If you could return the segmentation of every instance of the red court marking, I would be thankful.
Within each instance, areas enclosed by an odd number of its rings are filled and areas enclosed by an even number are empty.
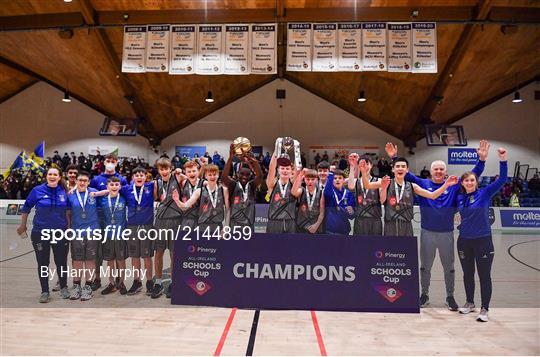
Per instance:
[[[315,311],[311,311],[311,315],[318,343],[321,356],[327,356],[326,348],[325,347],[321,332],[319,326]]]
[[[219,341],[215,351],[213,355],[216,356],[220,356],[222,349],[223,346],[227,337],[230,327],[232,324],[237,308],[233,308],[230,314]]]

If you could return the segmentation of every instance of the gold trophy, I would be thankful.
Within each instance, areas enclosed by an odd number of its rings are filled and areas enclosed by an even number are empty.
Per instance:
[[[233,143],[235,155],[240,158],[243,158],[250,155],[252,151],[250,140],[244,137],[239,137],[235,139],[234,139]]]

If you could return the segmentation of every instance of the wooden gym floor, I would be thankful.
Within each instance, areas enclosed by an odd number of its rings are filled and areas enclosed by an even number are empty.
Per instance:
[[[34,252],[14,258],[31,250],[30,242],[17,240],[15,225],[2,223],[0,227],[0,268],[0,354],[5,355],[270,355],[384,355],[390,354],[409,355],[540,355],[540,272],[540,239],[534,234],[494,234],[494,243],[496,252],[493,271],[494,290],[489,324],[475,322],[476,314],[464,315],[448,311],[444,306],[444,282],[438,257],[434,265],[430,295],[431,305],[419,314],[400,314],[292,311],[262,311],[186,306],[171,306],[169,300],[163,297],[153,300],[141,293],[136,296],[102,296],[98,291],[93,300],[86,302],[61,300],[56,293],[52,293],[53,300],[47,305],[37,303],[40,290],[35,268]],[[456,299],[460,305],[465,301],[459,262],[456,260]],[[479,305],[479,290],[475,297]],[[20,244],[13,248],[15,239]]]

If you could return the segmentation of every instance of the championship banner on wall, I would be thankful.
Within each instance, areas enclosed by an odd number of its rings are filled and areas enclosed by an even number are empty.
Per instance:
[[[147,28],[146,63],[146,72],[168,72],[169,58],[169,43],[170,25],[149,25]]]
[[[436,26],[436,22],[427,22],[423,23],[412,23],[412,51],[413,73],[437,73],[437,57]]]
[[[276,50],[277,24],[258,24],[256,25],[251,25],[251,74],[272,74],[277,73]]]
[[[122,62],[122,72],[129,73],[141,73],[145,72],[146,48],[146,26],[125,26],[124,29]]]
[[[337,37],[336,24],[325,24],[313,24],[313,40],[312,71],[337,71],[337,56],[336,49]]]
[[[386,55],[386,23],[362,23],[362,71],[386,71],[387,60]]]
[[[331,235],[289,234],[260,234],[255,233],[237,240],[197,239],[193,234],[175,241],[175,263],[173,267],[172,304],[245,308],[311,310],[419,313],[419,298],[417,241],[416,237],[356,237]]]
[[[387,51],[388,63],[388,72],[411,72],[411,29],[411,23],[388,23],[387,35],[388,41]]]
[[[239,25],[225,25],[225,45],[224,68],[224,74],[250,74],[250,69],[249,62],[250,56],[249,51],[250,47],[249,42],[250,38],[249,25],[245,24]]]
[[[338,39],[338,71],[353,71],[351,72],[361,71],[361,45],[362,41],[361,34],[361,23],[338,23],[337,37]]]
[[[289,23],[287,26],[287,58],[286,69],[289,71],[311,71],[312,47],[312,24],[308,23]]]
[[[195,48],[197,43],[196,40],[196,25],[171,25],[170,44],[170,55],[169,74],[193,74],[195,71]]]
[[[223,73],[223,59],[222,50],[223,44],[222,25],[198,25],[197,49],[196,74],[209,74],[214,75]]]

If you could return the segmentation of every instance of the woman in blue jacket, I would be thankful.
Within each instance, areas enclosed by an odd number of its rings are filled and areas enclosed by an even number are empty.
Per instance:
[[[461,223],[459,227],[459,237],[457,243],[458,254],[463,271],[463,276],[467,302],[459,311],[463,314],[467,314],[475,310],[474,298],[475,283],[474,279],[476,262],[481,288],[481,310],[476,321],[488,322],[488,311],[492,292],[491,269],[494,256],[494,252],[489,215],[489,208],[492,198],[502,187],[507,179],[507,151],[503,148],[499,148],[498,153],[500,161],[500,175],[498,179],[484,188],[478,188],[478,179],[473,172],[465,172],[461,178],[461,191],[457,198],[457,205],[461,218]]]
[[[69,202],[67,196],[65,183],[62,178],[62,171],[56,167],[52,167],[47,170],[46,177],[46,183],[39,185],[32,189],[25,202],[22,210],[21,223],[17,230],[18,235],[26,234],[27,228],[27,221],[28,215],[33,208],[35,208],[35,212],[31,234],[31,240],[35,251],[38,268],[38,276],[40,281],[42,292],[38,302],[42,303],[46,303],[50,301],[49,285],[49,274],[50,250],[52,249],[56,266],[56,274],[58,274],[61,289],[60,294],[64,299],[69,297],[69,292],[67,286],[67,267],[68,241],[64,239],[54,242],[41,236],[44,229],[57,229],[64,230],[68,228],[67,210],[69,206]]]

